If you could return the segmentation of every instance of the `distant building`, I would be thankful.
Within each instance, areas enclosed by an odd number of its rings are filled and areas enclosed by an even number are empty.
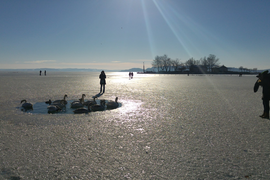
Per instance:
[[[226,66],[222,65],[219,69],[219,71],[223,73],[227,73],[228,72],[228,68]]]
[[[190,73],[200,74],[204,74],[207,73],[207,67],[199,65],[191,65],[190,68]]]
[[[212,68],[212,72],[215,73],[227,73],[228,72],[228,68],[226,66],[222,65],[223,66],[219,67]]]
[[[184,72],[182,71],[187,70],[186,67],[187,66],[177,66],[176,71],[179,71]]]

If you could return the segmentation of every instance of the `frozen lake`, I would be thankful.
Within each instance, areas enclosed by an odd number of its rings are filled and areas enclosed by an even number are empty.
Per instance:
[[[256,80],[256,76],[245,76],[241,77],[226,75],[203,76],[169,75],[154,75],[134,74],[134,79],[129,80],[128,73],[106,73],[107,77],[106,92],[97,99],[113,100],[117,97],[122,106],[114,110],[109,110],[84,114],[75,114],[71,112],[55,114],[47,114],[45,101],[60,99],[67,93],[69,101],[78,100],[84,93],[87,101],[99,92],[99,73],[87,72],[47,72],[47,76],[39,76],[38,72],[0,72],[0,179],[125,179],[270,179],[270,120],[258,117],[263,113],[263,109],[260,89],[257,93],[253,93],[253,86]],[[24,99],[34,104],[34,110],[26,112],[20,111],[20,102]],[[36,111],[35,105],[43,105],[37,107],[45,110]]]

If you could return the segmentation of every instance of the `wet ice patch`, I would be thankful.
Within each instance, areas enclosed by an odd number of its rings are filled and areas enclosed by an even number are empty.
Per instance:
[[[54,113],[48,111],[48,106],[50,106],[51,105],[44,103],[46,102],[41,102],[33,103],[33,109],[26,109],[22,107],[16,107],[21,111],[29,114],[74,114],[74,112],[73,111],[77,109],[82,108],[88,109],[88,107],[86,106],[75,108],[71,108],[71,103],[75,100],[70,100],[66,101],[68,102],[64,108],[62,108],[62,110],[56,112],[52,112]],[[118,102],[118,106],[119,105],[116,109],[122,107],[122,103]],[[107,109],[107,108],[106,104],[105,107],[103,111],[110,110],[114,110],[112,109]],[[96,99],[97,104],[100,104],[100,100],[101,101],[103,100]],[[105,102],[105,104],[110,101],[103,99]],[[93,111],[88,112],[91,113],[93,113]]]

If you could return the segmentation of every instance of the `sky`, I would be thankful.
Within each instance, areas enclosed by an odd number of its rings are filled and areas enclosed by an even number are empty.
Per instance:
[[[241,66],[251,69],[270,69],[270,0],[264,0],[75,0],[48,0],[44,1],[30,0],[0,0],[0,69],[65,68],[81,68],[119,70],[134,68],[142,68],[144,62],[146,68],[152,68],[151,64],[156,56],[168,55],[170,59],[178,59],[183,63],[192,58],[198,60],[213,53],[219,60],[220,65],[237,68]]]

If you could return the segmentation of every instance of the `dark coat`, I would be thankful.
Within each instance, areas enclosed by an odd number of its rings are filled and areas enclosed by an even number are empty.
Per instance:
[[[105,73],[101,73],[99,77],[100,79],[100,84],[106,84],[106,79],[105,81],[106,77]]]
[[[270,100],[270,76],[269,74],[265,74],[267,75],[264,75],[263,79],[259,79],[255,82],[254,87],[254,92],[257,92],[260,85],[262,88],[262,99],[266,99]]]

